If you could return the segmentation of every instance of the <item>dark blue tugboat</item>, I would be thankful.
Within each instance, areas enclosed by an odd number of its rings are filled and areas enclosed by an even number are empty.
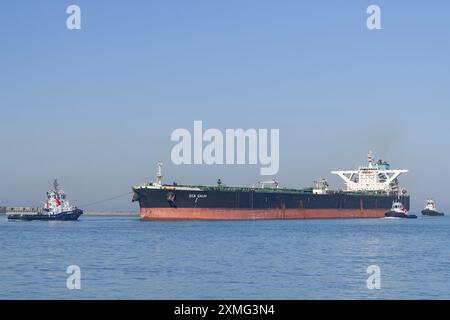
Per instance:
[[[442,212],[437,211],[435,202],[431,199],[428,199],[427,202],[426,206],[424,210],[422,210],[422,215],[429,216],[444,216],[444,213]]]
[[[408,214],[408,211],[403,205],[400,201],[394,201],[391,210],[385,213],[385,217],[392,218],[404,218],[415,219],[418,217],[415,215]]]
[[[72,221],[77,220],[84,212],[76,207],[72,206],[66,198],[64,191],[60,190],[59,191],[57,179],[54,182],[54,189],[47,192],[47,200],[43,208],[39,208],[36,212],[8,212],[6,217],[10,220],[23,220],[30,221],[34,220],[51,221]]]

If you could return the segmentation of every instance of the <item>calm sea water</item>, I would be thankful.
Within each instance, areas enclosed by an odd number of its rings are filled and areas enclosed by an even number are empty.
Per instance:
[[[143,222],[135,217],[81,217],[79,222],[10,222],[0,215],[0,299],[251,299],[450,299],[450,217],[420,217],[416,220],[390,220],[386,219],[214,222]],[[66,270],[69,265],[78,265],[81,269],[81,290],[68,290],[66,286]],[[369,276],[366,272],[369,265],[378,265],[381,270],[381,290],[368,290],[366,281]]]

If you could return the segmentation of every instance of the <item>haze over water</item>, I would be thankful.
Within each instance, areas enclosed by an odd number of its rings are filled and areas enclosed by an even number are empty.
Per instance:
[[[1,264],[0,271],[0,299],[255,299],[450,299],[450,263],[449,258],[450,218],[420,217],[416,220],[365,219],[349,220],[252,221],[226,222],[144,222],[135,217],[81,217],[79,222],[9,222],[3,215],[0,219]],[[67,290],[66,285],[66,267],[77,264],[81,269],[81,290]],[[369,265],[378,265],[381,270],[381,290],[368,290],[366,283],[369,276],[366,271]]]

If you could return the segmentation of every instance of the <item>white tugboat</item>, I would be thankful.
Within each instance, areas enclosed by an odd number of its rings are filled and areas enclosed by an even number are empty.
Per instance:
[[[425,207],[423,211],[422,209],[422,215],[433,216],[444,216],[444,213],[437,211],[435,201],[432,199],[428,199]]]
[[[70,203],[66,198],[66,194],[61,190],[59,190],[59,186],[57,180],[54,180],[53,189],[47,192],[47,200],[44,204],[44,208],[40,208],[35,212],[20,212],[22,213],[13,212],[7,213],[7,218],[11,220],[27,220],[29,221],[34,220],[55,221],[62,220],[60,221],[77,220],[82,213],[83,215],[83,211],[72,205]]]
[[[394,218],[392,217],[399,218],[408,218],[413,219],[417,218],[417,216],[408,214],[408,210],[404,207],[402,203],[398,201],[394,201],[392,206],[391,210],[385,213],[385,217],[387,217]]]

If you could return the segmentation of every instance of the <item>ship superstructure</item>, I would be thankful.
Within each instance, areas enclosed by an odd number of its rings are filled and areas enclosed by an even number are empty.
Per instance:
[[[55,179],[53,183],[53,190],[49,190],[47,193],[47,200],[44,204],[43,210],[48,213],[54,214],[58,214],[64,212],[68,212],[76,210],[76,207],[72,206],[66,196],[65,192],[59,189],[59,185],[57,180]]]
[[[432,199],[428,199],[425,207],[424,210],[431,210],[436,211],[436,205],[434,200]]]
[[[359,167],[358,170],[334,171],[331,173],[337,175],[345,181],[347,192],[373,192],[391,194],[397,194],[402,191],[404,194],[405,190],[400,190],[398,179],[401,174],[409,172],[406,170],[394,170],[390,168],[390,164],[381,160],[374,164],[373,161],[373,155],[371,151],[369,151],[368,158],[368,165]]]

